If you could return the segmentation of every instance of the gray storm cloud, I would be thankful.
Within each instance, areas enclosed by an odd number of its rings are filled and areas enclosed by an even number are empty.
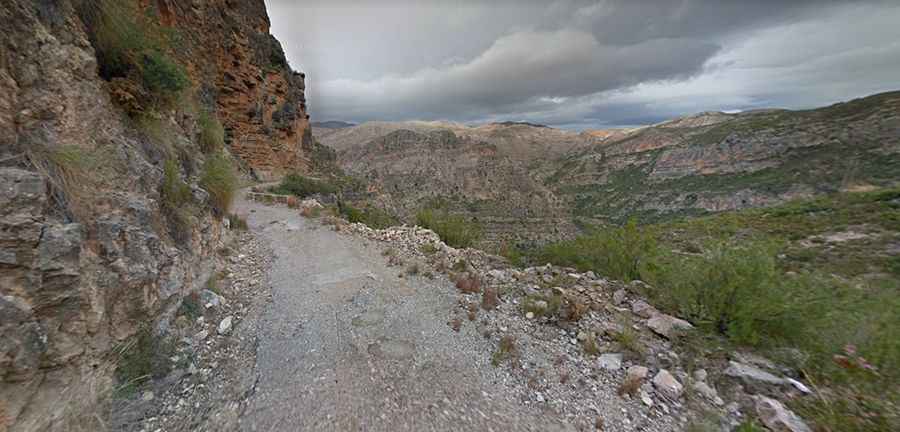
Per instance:
[[[293,66],[307,72],[309,105],[315,119],[371,120],[442,119],[460,121],[526,120],[573,128],[645,123],[702,110],[752,108],[762,106],[807,107],[900,87],[900,5],[893,2],[765,2],[723,1],[487,2],[349,2],[298,2],[267,0],[275,34],[282,41]]]

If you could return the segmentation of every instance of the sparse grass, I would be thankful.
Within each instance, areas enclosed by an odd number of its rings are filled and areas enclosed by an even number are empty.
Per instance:
[[[305,198],[317,194],[327,195],[338,192],[339,188],[331,183],[296,174],[290,174],[284,178],[280,184],[270,189],[271,193],[283,195],[294,195],[301,198]]]
[[[191,189],[180,177],[178,166],[174,160],[168,159],[164,165],[163,182],[160,189],[161,205],[162,211],[166,216],[172,229],[172,234],[176,241],[184,243],[190,239],[190,232],[195,209]]]
[[[499,255],[507,259],[510,264],[515,267],[524,267],[526,263],[526,254],[520,249],[514,245],[506,242],[500,246]]]
[[[468,263],[465,259],[461,259],[457,261],[451,266],[451,270],[457,272],[462,272],[467,271],[468,267]]]
[[[115,373],[119,386],[120,397],[126,397],[134,393],[145,383],[151,379],[164,377],[169,371],[171,367],[169,358],[174,351],[174,347],[167,340],[153,334],[149,327],[144,327],[133,337],[117,349],[119,359]]]
[[[629,325],[621,325],[622,330],[614,333],[613,338],[622,350],[631,355],[640,358],[644,356],[644,348],[640,340],[640,335]]]
[[[423,245],[419,248],[420,252],[427,256],[429,256],[433,255],[439,251],[438,247],[433,244],[429,243]],[[900,263],[898,263],[898,267],[900,267]]]
[[[195,319],[203,314],[203,307],[200,303],[199,296],[195,293],[184,297],[178,311],[178,315],[184,316],[192,320]],[[213,278],[216,276],[214,274],[206,283],[208,290],[211,283],[214,287],[217,283]]]
[[[455,248],[466,248],[471,247],[481,238],[482,232],[480,225],[475,222],[467,220],[462,216],[458,215],[452,215],[441,210],[425,209],[416,214],[416,221],[417,225],[435,232],[441,239],[446,244]]]
[[[213,272],[208,279],[205,285],[205,289],[215,293],[221,295],[220,283],[224,276],[219,272]]]
[[[222,154],[221,153],[208,157],[203,166],[200,180],[200,184],[210,195],[212,207],[214,210],[214,214],[221,216],[226,215],[230,209],[238,186],[238,180],[230,161]]]
[[[206,154],[214,154],[219,152],[224,146],[225,131],[221,123],[215,115],[205,110],[202,110],[198,120],[198,126],[200,130],[199,140],[201,151]]]
[[[500,301],[497,288],[489,285],[484,287],[481,305],[482,309],[487,310],[492,310],[499,306]]]
[[[643,382],[643,378],[635,376],[626,376],[626,377],[617,389],[617,393],[619,396],[623,396],[627,395],[632,397],[636,396]]]
[[[758,425],[754,420],[748,420],[741,423],[733,432],[764,432],[768,429],[763,428],[763,427]]]
[[[480,293],[482,288],[480,279],[475,275],[468,273],[457,276],[456,281],[456,287],[460,292],[465,293],[469,293],[473,294]]]
[[[396,256],[398,253],[396,249],[392,247],[390,247],[382,251],[382,255],[386,257],[389,257]]]
[[[498,366],[508,360],[515,359],[518,355],[518,351],[515,337],[511,335],[505,335],[500,340],[497,350],[493,353],[491,361],[494,366]]]
[[[588,356],[596,356],[600,351],[599,347],[597,343],[597,339],[596,334],[592,332],[588,332],[586,338],[581,342],[581,346],[584,353]]]
[[[231,229],[241,231],[246,231],[249,229],[248,224],[245,218],[236,214],[232,213],[228,215],[229,225]]]

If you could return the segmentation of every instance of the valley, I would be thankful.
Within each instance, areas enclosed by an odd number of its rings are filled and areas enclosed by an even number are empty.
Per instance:
[[[409,223],[432,199],[450,197],[451,211],[481,222],[490,234],[484,244],[492,248],[507,242],[528,246],[571,237],[585,227],[621,223],[635,217],[639,222],[667,221],[725,211],[774,206],[788,201],[845,191],[896,186],[900,162],[900,92],[875,95],[827,107],[803,111],[769,109],[737,114],[703,113],[645,127],[571,132],[533,124],[495,123],[474,127],[444,122],[374,122],[312,131],[320,143],[337,151],[339,166],[367,184],[371,202]]]

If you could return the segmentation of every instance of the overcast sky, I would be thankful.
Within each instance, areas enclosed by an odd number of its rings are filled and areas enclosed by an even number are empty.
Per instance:
[[[615,1],[544,0],[370,0],[266,0],[275,35],[282,43],[292,67],[307,73],[307,98],[312,120],[448,120],[474,123],[504,120],[522,120],[575,129],[644,124],[706,110],[743,110],[761,107],[808,108],[888,90],[900,90],[900,1],[701,0]]]

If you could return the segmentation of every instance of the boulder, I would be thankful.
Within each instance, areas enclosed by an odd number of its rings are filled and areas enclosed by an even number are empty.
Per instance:
[[[659,371],[653,379],[652,382],[657,391],[663,395],[671,399],[677,399],[683,394],[683,385],[670,373],[664,369]]]
[[[644,318],[650,318],[660,313],[653,306],[646,302],[642,300],[635,300],[632,305],[632,312],[637,315]]]
[[[740,379],[746,382],[755,382],[776,385],[781,385],[788,382],[784,379],[756,367],[734,361],[730,361],[728,367],[724,372],[726,375]]]
[[[625,301],[627,294],[627,292],[623,289],[619,289],[613,293],[612,300],[614,305],[620,305]]]
[[[217,330],[218,334],[223,335],[231,334],[230,333],[232,329],[232,325],[233,317],[231,316],[226,316],[219,324]]]
[[[627,369],[626,375],[626,380],[642,380],[646,378],[649,372],[649,368],[642,366],[632,366]]]
[[[680,332],[692,329],[693,327],[689,322],[666,314],[659,313],[647,320],[647,325],[651,330],[660,335],[669,339],[677,336]]]
[[[755,401],[755,409],[760,420],[766,427],[775,432],[812,432],[809,426],[798,416],[787,408],[780,402],[774,399],[764,396],[758,395],[754,397]]]

